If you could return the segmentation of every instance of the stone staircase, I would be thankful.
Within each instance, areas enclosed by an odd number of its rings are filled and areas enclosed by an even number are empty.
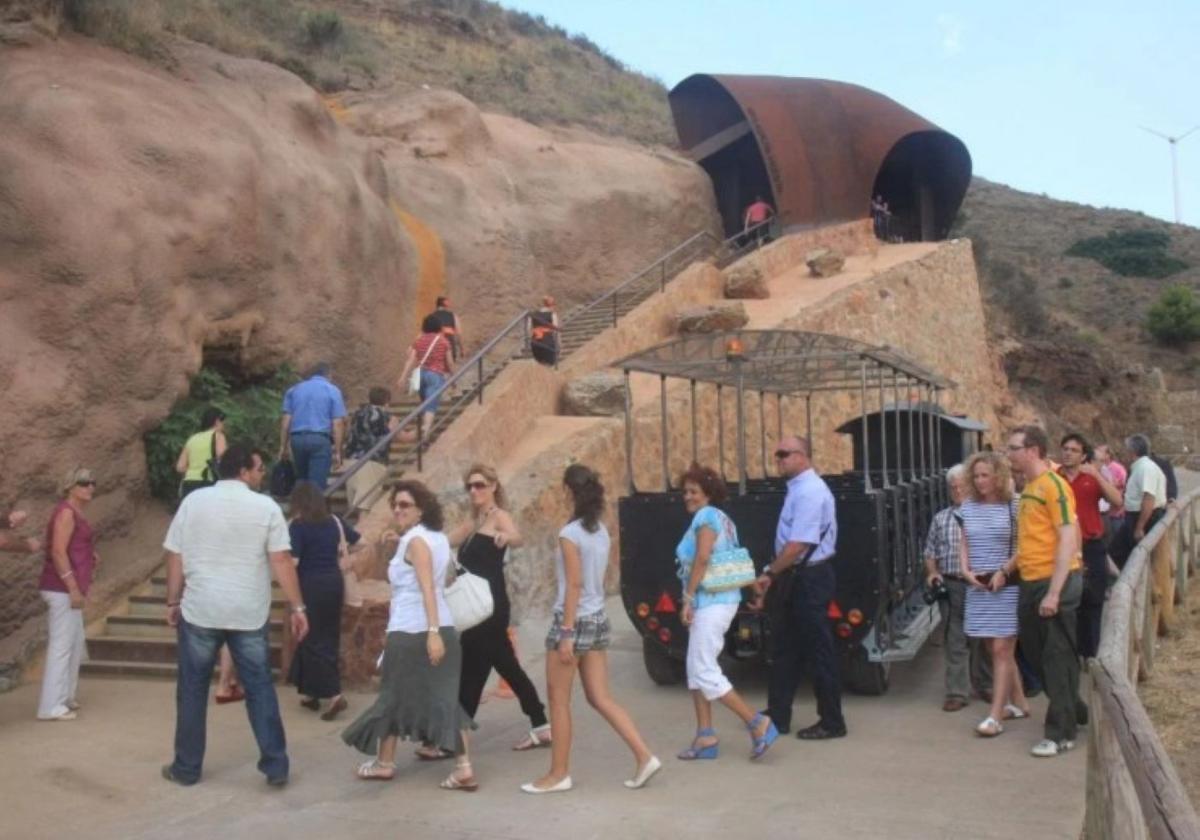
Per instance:
[[[173,677],[176,673],[176,636],[165,620],[165,571],[161,569],[106,618],[101,632],[88,634],[89,661],[81,669],[91,675]],[[709,247],[699,233],[671,251],[613,291],[568,313],[562,320],[559,360],[566,359],[654,294],[698,255],[683,248],[697,244]],[[513,359],[530,358],[528,348],[492,360],[481,381],[468,374],[442,394],[440,410],[433,431],[423,437],[422,445],[426,450],[478,397],[478,390],[492,382]],[[390,443],[387,486],[417,466],[417,442],[398,434]],[[278,669],[282,651],[282,622],[286,616],[286,602],[274,583],[271,617],[272,665]],[[405,418],[421,404],[418,396],[406,394],[388,407],[394,417]],[[340,487],[327,495],[331,511],[344,513],[347,493]]]
[[[166,624],[166,584],[165,569],[160,569],[134,593],[128,596],[123,605],[105,619],[102,631],[97,634],[89,633],[87,640],[89,659],[81,668],[83,674],[110,676],[174,677],[176,673],[176,631]],[[270,628],[272,667],[277,670],[280,664],[283,623],[288,607],[277,584],[273,582]]]

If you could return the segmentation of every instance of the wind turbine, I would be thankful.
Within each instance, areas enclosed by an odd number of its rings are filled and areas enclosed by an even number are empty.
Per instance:
[[[1181,225],[1181,206],[1180,202],[1177,151],[1178,144],[1200,128],[1199,124],[1183,134],[1173,137],[1141,125],[1143,130],[1169,142],[1171,156],[1173,187],[1174,213],[1176,223]]]

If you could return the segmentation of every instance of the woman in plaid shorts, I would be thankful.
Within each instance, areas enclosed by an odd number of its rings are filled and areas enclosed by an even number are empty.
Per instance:
[[[570,703],[575,672],[579,670],[587,699],[631,749],[637,762],[634,777],[623,782],[630,789],[641,788],[661,767],[661,761],[651,753],[626,710],[613,699],[609,689],[606,650],[610,642],[611,628],[604,610],[604,575],[609,560],[610,538],[601,518],[605,508],[604,488],[594,470],[575,463],[564,472],[564,491],[574,513],[572,519],[559,533],[559,548],[556,559],[557,591],[553,621],[546,642],[547,651],[546,666],[551,730],[553,735],[551,769],[539,780],[521,786],[523,791],[533,794],[564,792],[573,788],[569,768],[572,727]]]

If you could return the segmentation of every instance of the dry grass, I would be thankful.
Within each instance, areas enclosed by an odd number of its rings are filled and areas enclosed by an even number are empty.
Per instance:
[[[167,67],[173,67],[170,47],[174,36],[201,42],[233,55],[258,58],[285,67],[326,93],[350,89],[409,89],[422,85],[456,90],[485,109],[504,112],[538,123],[578,124],[605,133],[651,143],[673,144],[674,134],[662,83],[631,71],[583,36],[570,34],[538,17],[508,10],[485,0],[63,0],[67,20],[78,30]],[[334,17],[338,22],[336,35],[314,38]]]
[[[1200,593],[1192,588],[1186,610],[1180,608],[1177,612],[1178,620],[1171,637],[1158,646],[1152,678],[1139,686],[1139,694],[1177,771],[1192,802],[1200,802],[1200,690]]]

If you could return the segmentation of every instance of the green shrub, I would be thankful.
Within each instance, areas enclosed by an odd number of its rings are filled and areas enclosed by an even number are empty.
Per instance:
[[[213,368],[205,367],[193,378],[188,396],[177,402],[163,422],[144,436],[147,464],[152,495],[167,501],[176,500],[180,476],[175,470],[175,463],[181,449],[189,436],[198,431],[201,416],[207,407],[215,406],[226,414],[225,433],[229,441],[243,441],[260,448],[270,456],[278,450],[280,407],[284,392],[297,379],[291,369],[285,366],[264,380],[239,386]]]
[[[1145,230],[1113,231],[1101,237],[1092,237],[1078,241],[1066,251],[1066,255],[1093,259],[1112,271],[1123,276],[1164,278],[1188,268],[1189,264],[1168,254],[1167,249],[1170,244],[1170,235],[1164,232]]]
[[[1200,301],[1196,300],[1190,287],[1178,285],[1166,289],[1147,313],[1146,328],[1159,343],[1171,346],[1176,346],[1200,339]]]
[[[342,18],[335,10],[320,10],[304,15],[304,29],[306,38],[310,46],[320,48],[333,43],[341,37],[343,30]]]

